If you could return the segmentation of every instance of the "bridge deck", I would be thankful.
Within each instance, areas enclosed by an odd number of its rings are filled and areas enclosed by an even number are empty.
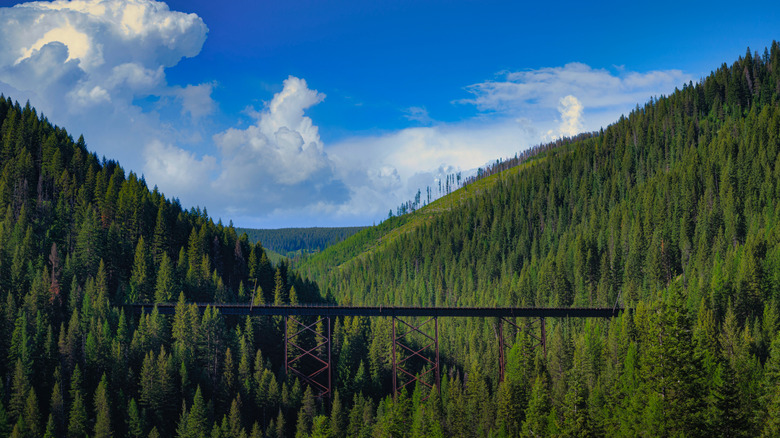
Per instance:
[[[286,305],[280,306],[268,305],[252,306],[248,304],[196,303],[202,312],[207,306],[218,308],[223,315],[278,316],[298,315],[319,316],[346,316],[403,317],[421,316],[434,317],[532,317],[536,318],[543,317],[604,318],[616,316],[624,309],[618,308],[550,308],[509,307],[410,307],[388,306],[353,306],[331,305]],[[142,311],[151,312],[155,304],[137,303],[125,305],[136,311]],[[157,304],[158,312],[162,314],[174,314],[176,303]]]

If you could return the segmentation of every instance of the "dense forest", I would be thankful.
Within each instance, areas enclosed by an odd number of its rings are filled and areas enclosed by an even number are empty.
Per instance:
[[[262,245],[209,218],[205,209],[185,209],[112,161],[102,160],[30,107],[0,98],[0,293],[0,436],[39,437],[177,436],[181,437],[506,436],[776,436],[780,434],[780,149],[780,44],[760,53],[751,53],[666,97],[655,98],[597,134],[536,149],[515,166],[493,172],[416,211],[370,227],[306,260],[297,270],[270,262]],[[319,400],[311,388],[284,374],[283,323],[278,317],[236,319],[211,308],[199,313],[192,301],[249,302],[257,303],[337,302],[347,304],[486,306],[620,306],[632,309],[611,320],[547,320],[547,349],[532,348],[534,332],[512,332],[505,380],[499,380],[495,320],[439,318],[442,381],[432,392],[420,386],[391,398],[390,320],[341,317],[332,325],[335,395]],[[174,316],[126,312],[123,302],[178,302]]]
[[[479,188],[469,185],[452,194],[460,197],[444,207],[436,203],[405,217],[393,218],[309,259],[299,268],[342,303],[398,305],[503,306],[621,306],[634,309],[611,321],[547,320],[547,352],[519,348],[504,381],[499,383],[495,321],[480,319],[439,321],[442,354],[452,362],[438,397],[411,410],[435,414],[434,427],[448,435],[468,436],[493,435],[776,436],[780,433],[780,337],[777,332],[780,291],[780,47],[776,42],[762,54],[749,52],[732,65],[724,65],[697,84],[689,83],[669,96],[653,99],[597,134],[525,157],[524,164],[487,177]],[[410,407],[386,401],[378,423]],[[371,334],[388,332],[387,322],[372,321]],[[531,341],[519,335],[515,348]]]
[[[365,228],[366,227],[322,227],[300,228],[261,229],[241,228],[235,228],[237,235],[246,234],[251,243],[259,242],[266,248],[284,255],[298,252],[309,253],[318,252],[333,244],[340,242]]]
[[[177,200],[167,199],[131,171],[128,175],[116,162],[101,160],[87,150],[83,137],[76,141],[63,129],[52,125],[28,105],[23,107],[4,97],[0,101],[0,212],[0,293],[3,299],[0,339],[0,436],[171,436],[197,436],[229,416],[232,427],[289,431],[306,392],[297,382],[280,381],[272,364],[281,362],[277,350],[264,357],[260,349],[273,344],[272,338],[259,335],[269,329],[260,321],[232,321],[212,311],[201,314],[190,308],[169,319],[156,313],[137,315],[125,312],[120,305],[125,302],[246,301],[265,302],[320,301],[318,286],[302,279],[282,263],[272,267],[261,244],[251,244],[246,235],[237,236],[234,227],[212,222],[204,208],[183,209]],[[247,421],[235,426],[237,408]]]

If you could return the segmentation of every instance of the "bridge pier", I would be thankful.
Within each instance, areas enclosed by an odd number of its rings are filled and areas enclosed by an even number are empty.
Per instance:
[[[500,381],[505,380],[506,366],[506,349],[512,347],[506,342],[503,331],[503,323],[505,322],[520,331],[525,331],[529,337],[533,339],[531,347],[531,353],[537,348],[541,347],[546,357],[546,325],[544,317],[534,318],[521,325],[516,324],[514,321],[504,317],[499,317],[497,320],[497,330],[499,367]],[[534,326],[538,323],[539,327],[539,335],[535,335]]]
[[[392,320],[392,373],[394,398],[407,386],[418,383],[429,388],[429,393],[422,399],[426,401],[430,394],[430,390],[433,390],[433,385],[424,380],[427,375],[433,373],[436,390],[440,392],[440,369],[438,335],[438,318],[434,316],[417,325],[411,324],[393,315]],[[405,363],[414,358],[419,358],[431,367],[421,374],[415,374],[404,367]],[[414,347],[404,343],[406,337],[417,334],[422,336],[424,346]],[[433,321],[435,335],[431,336],[422,331],[423,326]],[[432,346],[436,355],[434,359],[428,357],[423,353]],[[399,358],[399,348],[406,353],[403,358]],[[397,334],[399,321],[402,325],[400,329],[404,332]]]
[[[332,396],[331,323],[330,316],[321,317],[309,325],[290,315],[284,315],[284,346],[285,372],[298,376],[304,383],[308,383],[317,393],[316,396],[320,398]],[[313,335],[314,347],[301,346],[300,337],[306,334]],[[325,324],[325,334],[320,333],[315,329],[321,321]],[[322,351],[326,347],[326,352]]]

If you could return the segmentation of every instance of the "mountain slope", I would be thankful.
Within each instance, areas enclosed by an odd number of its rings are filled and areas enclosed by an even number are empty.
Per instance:
[[[499,305],[556,306],[627,306],[637,311],[612,322],[549,321],[550,343],[547,352],[502,385],[496,385],[495,327],[492,321],[441,321],[442,351],[470,373],[477,372],[497,399],[494,426],[513,435],[528,427],[542,427],[542,435],[563,433],[567,427],[595,434],[697,435],[715,433],[773,434],[764,421],[778,421],[770,406],[777,399],[778,307],[780,296],[780,48],[775,42],[763,55],[749,52],[732,65],[724,65],[698,84],[687,84],[669,96],[651,100],[593,137],[549,150],[534,165],[505,171],[468,197],[465,189],[441,200],[447,208],[432,206],[363,231],[313,258],[300,268],[340,302],[357,304],[486,306]]]
[[[672,95],[653,101],[606,129],[599,136],[552,150],[530,165],[514,168],[462,189],[414,213],[367,230],[317,256],[301,267],[335,290],[344,290],[344,297],[375,285],[361,283],[359,270],[386,272],[383,264],[394,265],[392,272],[371,281],[393,289],[411,283],[428,288],[439,282],[451,305],[462,298],[473,304],[492,299],[505,303],[536,305],[613,305],[620,289],[629,304],[685,273],[698,283],[709,274],[715,255],[732,263],[737,254],[758,244],[761,260],[775,242],[753,242],[753,238],[769,239],[775,226],[777,178],[777,69],[773,67],[774,58],[751,57],[719,70],[701,84],[687,86]],[[536,294],[529,292],[545,282],[536,277],[561,279],[552,289]],[[738,294],[738,305],[746,317],[751,298]],[[404,291],[394,290],[386,304],[404,302]],[[441,298],[428,289],[421,299],[428,304]],[[382,296],[368,295],[355,301],[382,302]],[[486,294],[486,290],[499,286],[505,295]],[[324,274],[337,265],[343,268],[329,276]],[[694,291],[701,295],[701,285],[693,284]],[[760,287],[772,289],[767,282]]]
[[[83,137],[76,141],[63,129],[50,124],[33,109],[2,97],[0,101],[0,294],[3,304],[0,314],[0,436],[120,436],[173,436],[182,404],[191,407],[189,421],[202,427],[229,414],[233,401],[242,400],[245,412],[281,412],[280,391],[299,399],[304,395],[300,384],[278,380],[271,362],[282,363],[282,352],[275,348],[284,330],[274,324],[222,318],[215,310],[201,314],[186,301],[257,302],[320,301],[317,285],[304,281],[284,264],[271,265],[261,244],[250,244],[246,236],[211,220],[204,209],[184,210],[177,200],[170,200],[132,172],[128,174],[114,161],[101,160],[87,150]],[[122,302],[171,302],[180,298],[176,317],[167,318],[158,314],[136,315],[124,313]],[[246,425],[238,424],[236,429],[268,428],[267,420],[247,417]],[[259,379],[277,389],[263,392],[274,401],[254,397]],[[291,422],[300,402],[285,401],[284,412]],[[237,371],[246,385],[237,385]],[[259,348],[266,350],[265,362]]]

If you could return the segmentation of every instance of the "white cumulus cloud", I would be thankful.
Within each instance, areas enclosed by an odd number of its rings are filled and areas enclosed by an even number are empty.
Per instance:
[[[502,73],[494,79],[465,87],[470,96],[454,103],[474,106],[474,118],[448,123],[433,120],[423,105],[398,110],[414,126],[376,135],[356,136],[325,145],[317,126],[305,112],[324,101],[326,95],[310,88],[305,80],[291,76],[284,81],[281,91],[261,107],[249,111],[253,121],[216,133],[198,123],[220,109],[211,96],[219,83],[168,85],[165,70],[200,52],[209,30],[198,15],[172,11],[165,3],[152,0],[59,0],[23,3],[0,11],[0,93],[32,104],[54,122],[75,134],[84,133],[91,149],[145,175],[150,184],[159,186],[168,196],[179,197],[185,205],[206,205],[212,214],[247,226],[325,225],[371,223],[428,185],[437,190],[436,181],[451,173],[470,170],[512,155],[549,138],[599,129],[653,96],[669,93],[692,78],[677,70],[642,72],[598,69],[577,62],[558,67]],[[211,139],[210,150],[196,152],[189,147],[204,138]]]
[[[647,101],[652,96],[662,93],[670,93],[678,86],[691,80],[690,76],[679,70],[653,71],[645,73],[621,71],[614,73],[604,69],[594,69],[583,63],[570,63],[560,67],[552,67],[515,72],[504,72],[502,80],[487,81],[471,85],[466,89],[475,96],[460,102],[474,104],[482,110],[497,111],[515,111],[529,104],[553,108],[557,106],[559,99],[567,95],[575,95],[587,107],[610,107],[620,105],[633,105]]]
[[[304,80],[292,76],[284,81],[283,90],[275,95],[262,112],[255,112],[256,123],[245,129],[232,128],[214,136],[215,142],[220,149],[226,169],[220,177],[220,181],[227,186],[245,185],[254,180],[253,175],[259,172],[283,185],[293,185],[303,182],[319,171],[329,167],[329,162],[324,152],[318,129],[309,117],[304,116],[304,111],[324,99],[325,95],[309,88]]]
[[[185,201],[209,205],[210,211],[225,215],[241,223],[264,223],[257,221],[275,215],[279,221],[309,219],[325,211],[333,212],[336,206],[346,202],[349,194],[342,181],[335,177],[333,163],[326,152],[317,127],[304,112],[322,101],[325,95],[309,88],[305,80],[291,76],[284,81],[282,90],[259,110],[249,111],[256,121],[245,129],[231,128],[212,136],[218,152],[215,157],[205,156],[200,158],[180,148],[156,144],[145,149],[145,173],[150,180],[157,181],[165,192],[175,193]]]
[[[560,99],[558,109],[561,115],[561,124],[559,130],[560,136],[573,136],[583,131],[583,122],[582,117],[584,108],[581,102],[573,95],[568,95]]]
[[[210,175],[217,167],[215,158],[211,156],[206,156],[199,158],[193,153],[172,145],[152,140],[144,149],[145,162],[144,167],[148,174],[153,175],[155,183],[164,188],[171,193],[188,193],[210,179]]]
[[[65,126],[76,135],[85,132],[92,149],[103,155],[117,159],[125,166],[135,169],[141,168],[140,151],[151,142],[157,140],[174,141],[177,129],[161,123],[157,114],[143,109],[134,104],[135,99],[173,96],[172,102],[176,102],[195,119],[211,111],[210,85],[196,85],[185,87],[171,87],[166,84],[164,69],[177,64],[182,58],[196,56],[200,51],[209,29],[197,15],[171,11],[166,3],[150,0],[57,0],[23,3],[0,11],[0,92],[17,100],[28,100],[55,123]]]

